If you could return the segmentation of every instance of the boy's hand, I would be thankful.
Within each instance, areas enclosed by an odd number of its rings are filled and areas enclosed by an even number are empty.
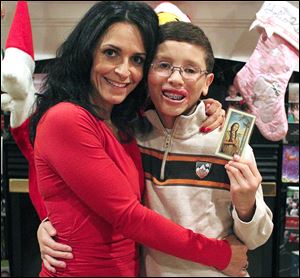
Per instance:
[[[56,259],[56,258],[69,259],[73,258],[72,252],[72,248],[70,246],[62,244],[56,242],[53,238],[56,234],[56,231],[49,220],[45,222],[42,222],[39,226],[37,233],[38,240],[40,248],[41,255],[44,265],[48,271],[55,273],[56,271],[55,267],[64,268],[66,267],[66,263],[62,261]]]
[[[252,161],[242,160],[238,155],[234,155],[234,159],[226,164],[225,168],[229,177],[231,186],[230,187],[231,198],[240,219],[243,221],[247,222],[251,220],[254,214],[255,210],[255,204],[256,192],[260,184],[261,184],[262,178],[258,170],[254,160]]]

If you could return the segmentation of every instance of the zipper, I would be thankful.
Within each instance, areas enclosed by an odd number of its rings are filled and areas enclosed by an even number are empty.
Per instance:
[[[165,150],[161,167],[160,175],[160,179],[162,182],[165,178],[164,179],[165,173],[165,168],[168,155],[169,152],[171,148],[171,144],[172,134],[170,134],[167,130],[167,136],[165,137],[164,148]],[[173,133],[174,128],[173,130],[172,128],[172,133]]]

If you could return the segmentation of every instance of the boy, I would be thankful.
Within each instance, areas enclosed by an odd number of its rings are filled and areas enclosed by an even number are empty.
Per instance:
[[[207,94],[214,77],[212,72],[214,61],[213,53],[210,43],[201,29],[189,23],[181,22],[171,22],[161,26],[159,46],[148,76],[148,84],[150,96],[155,107],[144,112],[154,129],[147,135],[139,138],[139,144],[142,154],[146,180],[145,203],[148,207],[169,218],[181,225],[203,234],[209,237],[222,238],[233,232],[250,249],[254,249],[265,243],[271,234],[273,228],[271,211],[264,202],[260,183],[261,177],[257,169],[251,147],[248,145],[244,158],[235,157],[234,161],[227,162],[223,159],[214,156],[220,134],[220,130],[215,130],[208,134],[199,134],[196,129],[206,117],[203,103],[199,99]],[[215,269],[179,259],[149,248],[144,247],[145,274],[150,277],[161,276],[172,276],[221,277],[225,275]]]

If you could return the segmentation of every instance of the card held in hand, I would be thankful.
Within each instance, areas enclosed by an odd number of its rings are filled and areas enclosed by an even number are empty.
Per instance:
[[[255,116],[248,113],[231,108],[228,108],[227,114],[223,130],[218,145],[216,152],[216,155],[229,160],[233,159],[233,155],[237,154],[242,157],[246,144],[248,144],[253,128],[255,121]]]

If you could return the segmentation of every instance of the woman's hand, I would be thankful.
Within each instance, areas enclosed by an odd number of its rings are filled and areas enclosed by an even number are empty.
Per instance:
[[[208,118],[204,121],[200,127],[200,132],[204,132],[207,133],[219,127],[222,128],[225,121],[225,111],[222,107],[221,103],[218,101],[211,98],[210,98],[203,100],[203,101],[205,105],[205,111]]]
[[[228,175],[230,180],[230,190],[232,202],[236,210],[239,217],[242,221],[249,222],[252,218],[254,214],[255,210],[256,191],[261,183],[262,178],[257,168],[256,164],[254,160],[251,161],[243,160],[237,155],[234,155],[233,160],[228,162],[225,166]]]
[[[70,246],[62,244],[56,242],[53,238],[56,234],[56,231],[49,220],[40,224],[37,232],[37,236],[40,248],[41,255],[45,268],[49,271],[55,273],[56,271],[55,267],[64,268],[66,267],[66,262],[58,260],[55,258],[68,259],[72,259],[73,257],[72,252],[71,254],[72,249]]]

